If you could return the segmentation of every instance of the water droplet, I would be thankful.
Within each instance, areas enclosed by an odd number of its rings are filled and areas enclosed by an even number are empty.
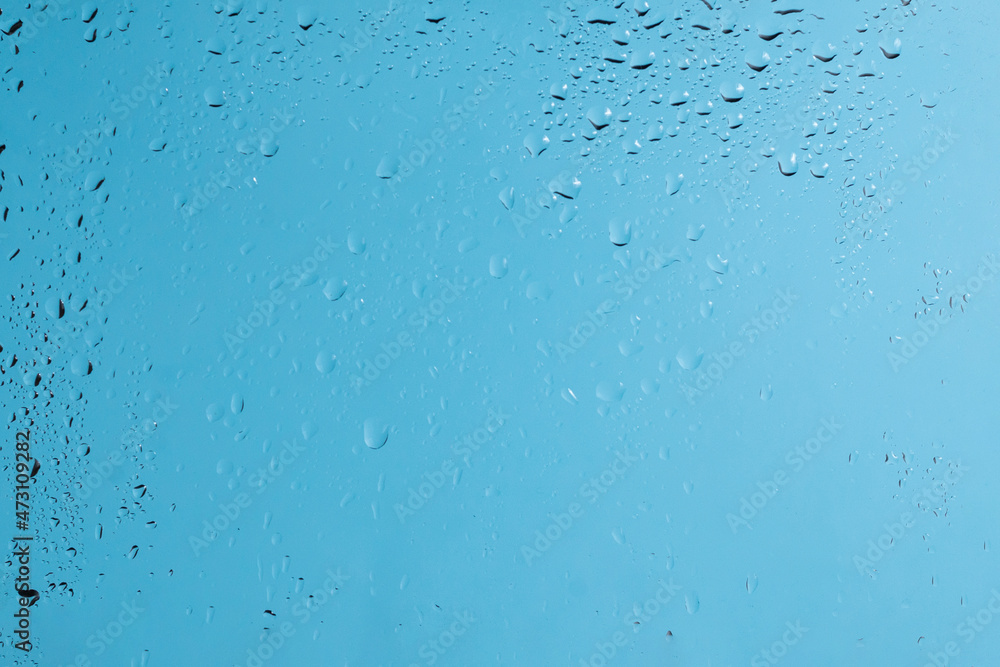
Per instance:
[[[879,43],[879,47],[883,54],[888,59],[894,59],[900,56],[902,49],[902,43],[900,38],[889,39],[891,38],[885,36]]]
[[[763,71],[769,64],[771,59],[770,55],[765,51],[761,51],[748,53],[745,61],[748,67],[757,72]]]
[[[743,99],[745,92],[745,88],[741,83],[735,82],[724,82],[720,87],[720,93],[725,102],[735,103]]]
[[[523,144],[531,156],[537,156],[548,148],[550,141],[548,136],[538,133],[533,133],[524,138]]]
[[[829,171],[830,165],[826,162],[820,162],[812,165],[810,169],[810,173],[817,178],[825,178]]]
[[[690,223],[688,227],[687,234],[688,240],[696,242],[702,238],[706,228],[704,224],[700,224]]]
[[[216,403],[211,403],[206,409],[206,417],[209,422],[215,422],[223,417],[224,413],[222,406]]]
[[[310,7],[300,7],[297,12],[297,20],[298,24],[303,30],[307,30],[313,26],[317,19],[317,14],[316,10]]]
[[[364,253],[366,248],[366,242],[359,232],[355,231],[351,231],[348,235],[348,247],[351,252],[356,255],[360,255]]]
[[[666,190],[669,195],[675,195],[680,189],[684,180],[683,174],[668,174],[666,180]]]
[[[817,42],[813,47],[812,51],[813,57],[825,63],[829,62],[835,58],[836,54],[836,46],[827,42]]]
[[[277,153],[278,149],[277,137],[273,134],[266,134],[261,139],[259,149],[262,155],[266,157],[272,157]]]
[[[621,340],[618,345],[620,353],[625,357],[630,357],[635,355],[642,351],[643,347],[641,344],[634,341]]]
[[[327,350],[322,350],[317,355],[315,361],[315,365],[318,371],[323,374],[330,374],[336,366],[336,356],[331,352]]]
[[[621,401],[625,392],[625,387],[621,382],[607,381],[601,381],[596,388],[596,396],[601,400],[608,402],[616,402]]]
[[[630,221],[624,221],[617,218],[612,218],[609,224],[610,239],[613,244],[620,247],[628,244],[631,239],[632,230]]]
[[[206,41],[206,51],[215,55],[220,55],[224,53],[226,49],[225,43],[218,36],[213,36]]]
[[[600,7],[595,7],[589,10],[586,15],[586,21],[589,23],[604,24],[608,25],[616,23],[617,17],[615,11],[611,6],[604,6]]]
[[[653,51],[639,51],[634,52],[630,60],[630,68],[638,70],[644,70],[651,66],[656,61],[656,53]]]
[[[713,256],[708,256],[706,259],[707,264],[710,269],[717,274],[722,275],[726,274],[728,271],[728,260],[724,260],[718,255]]]
[[[222,90],[215,86],[209,86],[203,93],[206,103],[211,107],[220,107],[224,105],[225,101],[225,96]]]
[[[82,377],[89,375],[93,369],[91,362],[82,354],[78,354],[73,357],[70,364],[70,369],[73,374]],[[32,373],[32,378],[34,378],[36,374]],[[31,384],[35,384],[33,380]]]
[[[777,18],[768,17],[758,22],[757,33],[760,38],[766,41],[770,41],[774,39],[784,32],[783,31]]]
[[[335,301],[341,298],[345,294],[347,287],[347,282],[344,280],[335,278],[328,281],[324,287],[323,293],[326,298],[331,301]]]
[[[365,445],[371,449],[376,450],[381,448],[386,444],[388,436],[388,427],[380,423],[373,419],[367,419],[364,423],[363,428]]]
[[[589,122],[593,125],[594,129],[598,130],[602,129],[608,125],[612,118],[612,113],[609,107],[599,107],[595,106],[590,108],[587,113],[586,116]]]
[[[377,166],[376,171],[376,177],[384,179],[389,179],[395,176],[398,171],[399,161],[388,157],[383,157]]]
[[[704,351],[700,348],[695,349],[693,346],[684,345],[678,352],[676,356],[676,360],[681,367],[686,370],[694,370],[698,368],[704,356]]]
[[[489,266],[489,270],[492,277],[499,279],[506,276],[508,272],[508,261],[506,257],[499,255],[493,255],[490,259]]]
[[[92,171],[87,174],[84,186],[87,191],[95,191],[102,185],[105,179],[104,175],[97,171]]]
[[[780,173],[786,176],[791,176],[797,173],[799,166],[797,153],[793,152],[789,152],[778,159],[778,165]]]
[[[561,391],[561,395],[564,400],[571,405],[575,405],[578,404],[579,400],[575,394],[570,388],[565,388]]]

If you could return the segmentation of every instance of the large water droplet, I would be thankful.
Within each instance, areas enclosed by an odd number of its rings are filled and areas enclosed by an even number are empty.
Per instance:
[[[386,444],[388,436],[388,427],[372,418],[365,420],[363,427],[365,445],[371,449],[376,450],[381,448]]]
[[[307,30],[313,26],[317,19],[317,14],[316,10],[310,7],[300,7],[297,12],[297,20],[298,24],[303,30]]]
[[[335,301],[341,298],[347,290],[347,282],[342,279],[335,278],[328,281],[324,287],[323,293],[326,298],[331,301]]]
[[[889,39],[891,38],[885,37],[879,43],[880,50],[887,59],[894,59],[900,56],[902,48],[902,43],[900,38]]]
[[[588,121],[592,124],[594,128],[598,130],[602,129],[608,125],[612,118],[612,113],[609,107],[595,107],[590,108],[586,115]]]
[[[336,356],[331,352],[327,350],[321,350],[317,355],[315,362],[315,365],[318,371],[323,374],[329,374],[336,366]]]
[[[104,175],[101,173],[96,171],[92,171],[87,174],[84,186],[87,191],[95,191],[102,185],[105,179]]]
[[[778,165],[780,173],[786,176],[791,176],[797,173],[799,167],[797,154],[794,152],[790,152],[779,158]]]
[[[743,99],[745,92],[744,86],[738,82],[724,82],[720,87],[720,93],[722,97],[726,102],[734,103]]]
[[[622,399],[625,391],[625,387],[621,382],[611,381],[601,381],[596,388],[596,396],[601,400],[608,402],[617,402]]]
[[[206,417],[209,422],[215,422],[222,418],[224,414],[224,410],[220,404],[213,403],[206,407]]]
[[[771,58],[767,51],[752,51],[747,54],[745,61],[748,67],[755,71],[759,72],[764,70],[769,65]]]
[[[836,46],[827,42],[817,42],[813,47],[812,51],[813,57],[825,63],[833,60],[836,55]]]
[[[205,89],[203,94],[207,104],[211,107],[220,107],[224,105],[225,101],[225,96],[222,90],[215,86],[211,86]]]
[[[696,370],[700,365],[704,356],[704,351],[700,348],[695,348],[686,344],[678,352],[676,356],[676,360],[681,367],[686,370]]]
[[[631,239],[632,229],[630,221],[613,218],[609,223],[609,227],[610,239],[613,244],[620,247],[628,244]]]
[[[506,276],[508,272],[508,261],[506,257],[499,255],[494,255],[490,258],[489,269],[491,276],[498,279]]]

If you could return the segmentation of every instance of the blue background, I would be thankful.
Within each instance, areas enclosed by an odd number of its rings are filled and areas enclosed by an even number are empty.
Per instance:
[[[4,664],[25,665],[944,665],[989,665],[1000,649],[990,603],[1000,586],[997,564],[997,357],[996,92],[998,8],[994,2],[793,2],[393,3],[173,2],[59,2],[3,7],[0,269],[7,290],[0,364],[6,431],[1,448],[14,537],[15,431],[29,428],[40,470],[32,484],[32,652],[14,649],[15,561],[5,559],[1,649]]]

